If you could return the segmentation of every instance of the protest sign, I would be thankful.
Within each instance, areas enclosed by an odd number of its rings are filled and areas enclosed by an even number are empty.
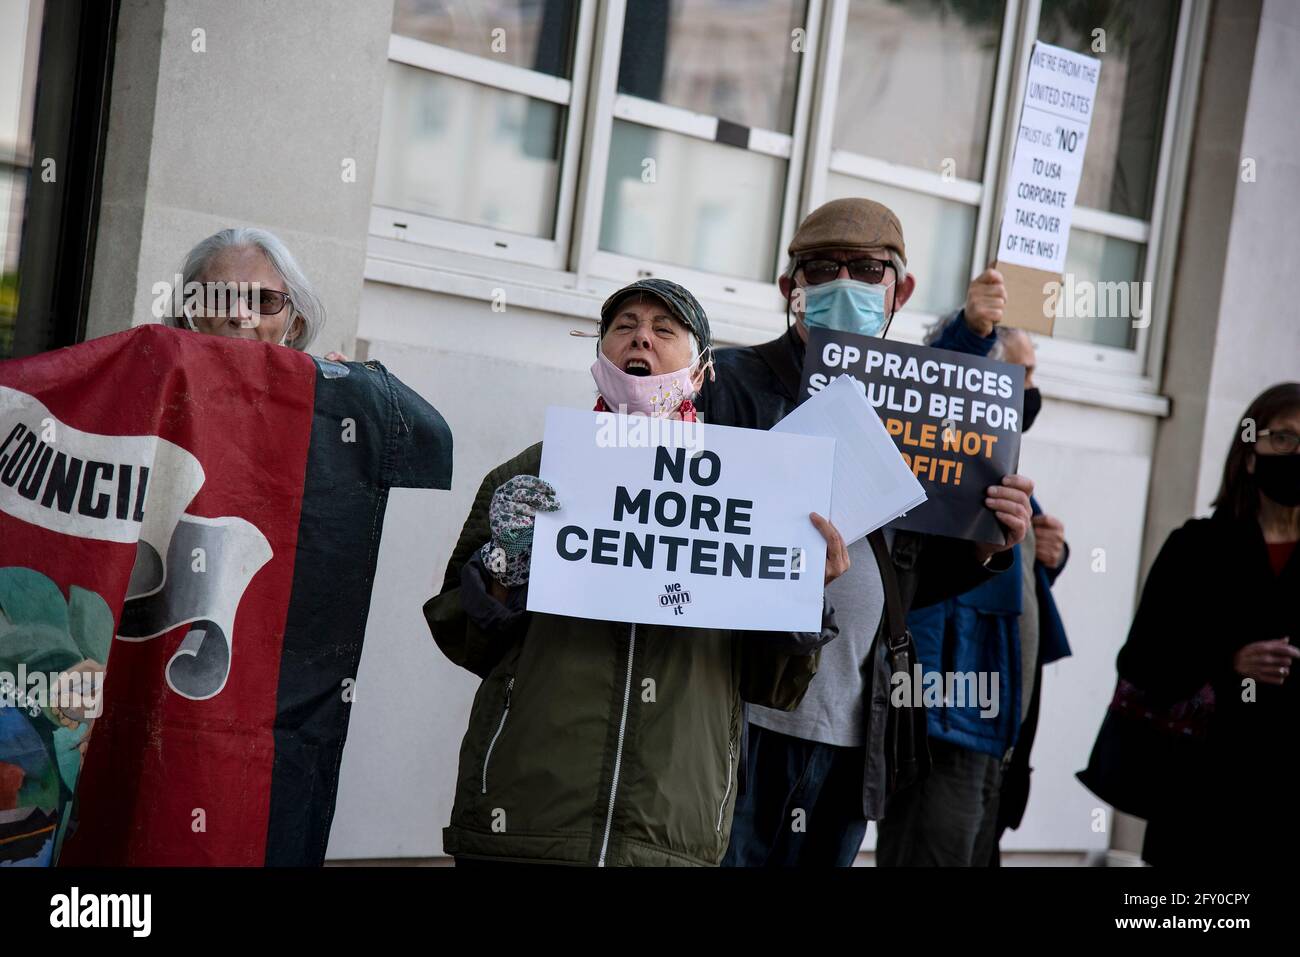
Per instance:
[[[894,443],[860,388],[855,387],[851,378],[843,377],[802,401],[792,412],[772,427],[773,431],[832,437],[836,440],[830,519],[849,546],[925,501],[925,492],[907,465],[897,455]]]
[[[1007,290],[1005,324],[1051,335],[1053,318],[1045,286],[1060,281],[1066,259],[1072,215],[1087,144],[1100,67],[1099,60],[1041,42],[1034,43],[1006,194],[996,264],[1002,273]]]
[[[987,487],[1015,472],[1018,462],[1024,367],[959,353],[813,327],[809,332],[801,395],[810,397],[839,376],[848,374],[858,382],[928,497],[925,502],[889,525],[894,528],[1000,544],[1004,541],[1000,524],[984,503]]]
[[[749,630],[818,631],[822,616],[825,541],[808,518],[810,512],[829,514],[834,439],[551,407],[547,412],[540,476],[555,488],[561,509],[538,514],[534,532],[527,608],[532,611],[576,617],[683,627]]]

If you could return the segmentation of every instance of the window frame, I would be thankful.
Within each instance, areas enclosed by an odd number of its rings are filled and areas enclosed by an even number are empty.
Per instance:
[[[988,262],[1000,231],[1002,202],[1014,152],[1014,138],[1025,87],[1030,53],[1037,38],[1041,0],[1007,0],[995,72],[982,181],[944,180],[941,175],[833,148],[832,140],[849,0],[830,0],[825,33],[834,40],[828,44],[814,142],[805,208],[810,211],[825,199],[827,175],[834,173],[977,207],[976,232],[971,245],[970,277],[978,275]],[[1174,190],[1177,129],[1186,126],[1187,106],[1195,91],[1189,89],[1188,52],[1202,42],[1207,5],[1201,0],[1182,0],[1176,29],[1166,108],[1157,158],[1156,185],[1150,221],[1076,205],[1071,228],[1144,245],[1143,268],[1139,279],[1153,284],[1147,327],[1138,329],[1132,350],[1064,338],[1038,337],[1040,364],[1063,378],[1122,381],[1126,389],[1156,392],[1159,357],[1168,309],[1167,281],[1173,277],[1162,236],[1170,231],[1172,199],[1182,199],[1181,179]],[[937,314],[904,309],[894,327],[905,338],[918,342]]]
[[[396,63],[507,93],[514,93],[554,104],[566,109],[558,160],[559,168],[554,237],[540,237],[493,227],[466,223],[371,202],[369,235],[434,246],[495,259],[560,270],[566,268],[581,155],[587,73],[590,67],[596,0],[578,0],[570,80],[503,63],[403,35],[390,34],[386,62]]]
[[[572,254],[579,280],[589,276],[621,285],[647,276],[667,274],[689,286],[700,299],[756,310],[752,322],[743,323],[765,333],[776,329],[775,316],[783,315],[784,303],[775,283],[784,264],[780,256],[798,226],[803,163],[819,56],[821,12],[826,0],[808,0],[804,22],[805,46],[799,64],[791,134],[750,127],[749,151],[787,159],[778,232],[778,247],[772,259],[772,278],[769,282],[719,274],[599,249],[599,240],[613,122],[617,119],[713,143],[719,118],[621,93],[617,89],[626,0],[610,0],[603,9],[601,42],[593,88],[586,183],[579,194],[581,228]]]
[[[99,220],[120,0],[72,6],[68,11],[46,1],[39,12],[36,94],[29,120],[31,155],[18,250],[18,307],[10,358],[20,358],[82,341],[86,336]],[[58,175],[39,189],[30,188],[47,160]]]
[[[1181,0],[1156,166],[1155,188],[1149,221],[1075,205],[1071,229],[1141,244],[1144,248],[1142,272],[1138,280],[1150,283],[1154,301],[1148,304],[1148,323],[1137,329],[1133,348],[1129,349],[1063,338],[1041,336],[1037,341],[1039,365],[1047,369],[1047,381],[1059,377],[1149,393],[1157,393],[1173,271],[1166,235],[1176,236],[1182,200],[1189,138],[1179,138],[1179,130],[1192,125],[1199,71],[1188,68],[1188,63],[1200,64],[1208,18],[1207,0]],[[1017,106],[1023,102],[1030,54],[1038,33],[1042,0],[1022,0],[1014,68],[1015,88],[1008,105]],[[1002,134],[1002,168],[995,183],[997,194],[994,208],[1000,210],[1013,151],[1016,115],[1008,113]],[[991,249],[997,243],[1001,217],[994,217],[985,238]],[[983,267],[972,263],[973,274]]]
[[[533,72],[394,35],[388,58],[494,87],[530,95],[549,90],[551,103],[563,83],[568,94],[555,239],[542,239],[372,205],[368,278],[410,275],[410,267],[440,273],[449,280],[473,275],[495,287],[502,282],[502,264],[515,265],[542,300],[586,301],[646,275],[669,275],[690,287],[737,341],[755,342],[784,328],[785,304],[774,283],[725,276],[602,250],[598,246],[613,123],[616,118],[711,142],[718,118],[617,92],[626,0],[579,0],[572,79],[520,77]],[[1041,0],[1006,0],[980,181],[955,179],[833,148],[832,137],[849,0],[808,0],[791,133],[755,130],[750,149],[788,158],[778,246],[773,252],[773,274],[778,277],[786,264],[786,247],[800,219],[823,201],[831,172],[972,206],[976,211],[969,275],[981,273],[996,245],[1031,49],[1037,35]],[[1181,0],[1149,221],[1076,206],[1072,228],[1145,245],[1141,280],[1153,283],[1148,327],[1138,329],[1133,350],[1053,337],[1038,337],[1040,377],[1053,393],[1159,415],[1168,407],[1158,394],[1178,232],[1209,12],[1209,0]],[[938,316],[905,308],[892,325],[891,335],[915,343]],[[460,283],[457,288],[478,288],[483,282]],[[411,283],[424,288],[439,288],[435,282]]]
[[[981,180],[944,179],[942,175],[836,148],[833,139],[850,0],[829,0],[823,33],[828,37],[824,69],[819,79],[821,87],[810,156],[804,207],[805,215],[825,202],[827,179],[831,173],[853,177],[869,185],[873,182],[976,208],[975,234],[972,238],[971,279],[981,271],[988,244],[987,223],[995,220],[994,190],[987,185],[1000,167],[1001,139],[999,133],[1006,113],[1011,73],[1010,56],[1017,38],[1011,25],[1022,0],[1007,0],[1000,37]],[[891,323],[891,334],[918,344],[924,336],[926,327],[938,319],[940,314],[904,308]]]

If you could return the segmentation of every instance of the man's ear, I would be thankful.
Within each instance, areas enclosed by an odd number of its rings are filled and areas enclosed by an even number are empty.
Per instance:
[[[895,284],[894,291],[894,311],[901,309],[912,295],[914,291],[916,283],[914,274],[909,272],[907,276],[903,282]]]
[[[784,274],[780,276],[778,283],[779,288],[784,298],[788,301],[790,301],[793,290],[795,287],[793,280],[790,276]]]

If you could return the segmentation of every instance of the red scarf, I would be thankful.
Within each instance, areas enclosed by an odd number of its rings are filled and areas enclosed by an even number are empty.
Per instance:
[[[668,418],[673,419],[678,419],[688,422],[697,422],[697,412],[691,400],[686,398]],[[602,396],[598,396],[597,401],[594,407],[594,411],[601,412],[610,411],[606,405]]]

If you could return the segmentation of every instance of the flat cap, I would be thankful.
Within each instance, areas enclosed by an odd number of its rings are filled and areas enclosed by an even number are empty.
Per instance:
[[[859,250],[881,247],[895,251],[906,265],[907,260],[902,229],[897,216],[883,204],[864,198],[842,198],[825,203],[809,214],[799,226],[787,250],[791,257],[799,258],[809,253],[833,248]]]

